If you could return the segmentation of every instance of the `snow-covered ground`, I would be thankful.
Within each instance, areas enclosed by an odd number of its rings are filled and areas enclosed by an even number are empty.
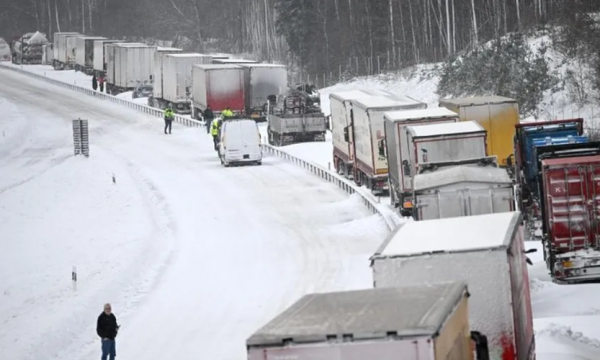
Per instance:
[[[266,158],[262,166],[223,168],[215,156],[209,136],[202,129],[174,126],[173,135],[163,135],[161,119],[149,117],[122,106],[86,96],[8,71],[0,69],[0,86],[3,132],[0,142],[0,284],[0,345],[3,359],[97,359],[99,350],[94,324],[104,302],[111,302],[122,326],[117,346],[119,357],[155,359],[244,359],[246,337],[307,292],[363,288],[372,286],[368,258],[388,232],[381,218],[369,213],[356,196],[350,196],[300,168],[273,158]],[[71,120],[79,117],[90,120],[91,158],[72,157]],[[76,266],[78,277],[76,289],[71,284],[71,267]]]
[[[0,89],[0,97],[9,97],[8,109],[16,109],[23,126],[11,125],[0,143],[0,161],[11,164],[11,171],[0,173],[0,242],[6,237],[4,220],[13,221],[18,214],[28,214],[33,205],[16,195],[8,208],[5,197],[25,186],[44,190],[44,182],[54,183],[59,188],[69,179],[90,174],[85,170],[71,168],[93,163],[94,179],[106,175],[108,184],[86,180],[76,191],[97,188],[99,200],[90,201],[99,217],[110,207],[110,191],[116,191],[109,178],[116,171],[118,182],[144,183],[142,187],[126,192],[131,205],[119,204],[132,213],[141,212],[136,197],[150,196],[153,210],[145,220],[159,230],[130,235],[147,241],[129,244],[126,253],[142,251],[169,265],[164,272],[158,264],[146,271],[141,260],[132,262],[133,279],[124,280],[107,277],[112,284],[95,286],[93,294],[110,294],[111,289],[131,284],[129,292],[96,297],[92,307],[78,296],[95,297],[85,290],[72,290],[68,279],[54,279],[51,272],[41,274],[29,262],[30,253],[12,256],[7,263],[17,280],[1,278],[0,292],[8,284],[27,301],[20,303],[23,325],[32,317],[53,301],[58,326],[51,319],[46,323],[52,330],[46,332],[37,323],[31,340],[16,342],[18,354],[39,354],[56,349],[45,336],[66,328],[79,335],[66,342],[67,350],[83,359],[92,358],[97,346],[90,321],[108,298],[124,311],[121,341],[118,346],[122,356],[154,358],[196,358],[202,355],[225,359],[243,359],[243,338],[259,324],[278,312],[303,292],[369,286],[368,266],[363,262],[385,233],[381,220],[364,213],[356,199],[339,194],[335,189],[291,166],[271,159],[261,168],[221,169],[207,143],[204,130],[177,127],[165,143],[159,121],[98,100],[86,100],[82,106],[78,95],[30,80],[0,71],[0,77],[11,77],[23,83],[23,89]],[[529,268],[538,360],[600,359],[600,332],[595,324],[600,316],[600,288],[596,285],[557,285],[550,282],[540,252],[528,256],[536,263]],[[394,78],[384,77],[361,79],[322,90],[322,104],[327,112],[328,92],[355,88],[370,88],[396,90],[433,105],[437,102],[434,92],[438,80],[416,71]],[[78,264],[87,263],[91,273],[123,274],[114,268],[121,258],[113,252],[98,255],[91,262],[80,261],[80,243],[60,242],[66,250],[60,250],[54,240],[43,245],[38,255],[55,254],[61,265],[44,264],[44,268],[61,268],[60,276],[69,276],[71,266],[79,266],[81,278],[87,276]],[[69,107],[79,108],[81,116],[99,121],[93,126],[92,157],[85,159],[70,158],[68,120],[80,114]],[[327,142],[299,144],[282,148],[291,154],[326,167],[331,161],[331,145],[329,136]],[[53,95],[25,111],[19,96],[31,96],[33,88]],[[0,349],[13,342],[17,334],[33,331],[24,325],[24,330],[6,331],[0,327]],[[48,132],[33,119],[61,122],[61,117],[67,129]],[[30,142],[16,159],[14,145],[30,138],[47,150],[37,150]],[[21,326],[2,301],[0,319]],[[56,209],[55,196],[49,205],[44,205],[45,197],[36,195],[35,206]],[[42,297],[43,292],[51,293],[57,287],[63,291],[48,300]],[[322,213],[331,216],[329,225],[316,221]],[[161,235],[157,246],[156,233],[173,239],[169,248]],[[262,170],[276,166],[281,177]],[[144,279],[148,287],[136,288],[137,279]],[[52,215],[48,212],[37,213],[36,221]],[[73,81],[66,72],[51,75]],[[73,99],[55,99],[60,94],[71,94]],[[54,239],[53,230],[44,228],[43,233]],[[7,271],[0,251],[0,270]],[[266,223],[277,223],[276,229],[266,229]],[[339,219],[335,211],[351,212]],[[16,252],[29,250],[28,245],[22,245]],[[30,284],[42,284],[37,293]],[[535,242],[527,242],[528,247],[541,247]],[[122,240],[113,239],[111,244],[123,244]],[[62,173],[62,180],[50,175]],[[304,222],[312,227],[304,228],[298,224]],[[218,191],[224,200],[214,198]],[[231,178],[222,174],[236,172]],[[49,192],[60,194],[53,186]]]

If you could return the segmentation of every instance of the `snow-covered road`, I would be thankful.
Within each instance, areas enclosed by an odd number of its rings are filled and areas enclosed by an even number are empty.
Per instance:
[[[261,167],[221,168],[205,130],[174,126],[173,135],[162,135],[161,120],[0,69],[0,86],[0,101],[4,110],[0,117],[5,132],[0,143],[0,279],[0,347],[10,359],[97,359],[99,350],[94,324],[104,302],[111,302],[122,326],[117,345],[118,357],[132,359],[241,359],[245,357],[244,338],[306,292],[370,287],[372,281],[367,259],[387,233],[383,221],[363,208],[359,200],[292,165],[267,157]],[[90,120],[91,158],[72,157],[71,120],[79,117]],[[71,289],[70,267],[77,266],[79,274],[77,289]]]

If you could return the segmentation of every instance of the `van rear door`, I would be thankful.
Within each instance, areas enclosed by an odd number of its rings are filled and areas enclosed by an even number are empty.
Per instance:
[[[241,128],[243,143],[243,151],[244,159],[257,159],[257,156],[261,153],[260,144],[260,133],[257,125],[254,120],[245,120],[241,122]]]

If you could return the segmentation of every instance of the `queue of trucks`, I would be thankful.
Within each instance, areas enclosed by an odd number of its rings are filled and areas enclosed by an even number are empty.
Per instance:
[[[298,85],[292,90],[288,84],[288,73],[285,66],[277,64],[268,64],[246,59],[233,59],[220,55],[189,53],[177,48],[153,46],[141,43],[134,43],[71,32],[54,32],[52,64],[56,70],[71,69],[104,78],[107,92],[114,95],[129,91],[133,92],[133,97],[148,96],[148,106],[164,109],[170,106],[176,114],[189,115],[196,119],[203,120],[203,112],[209,107],[216,116],[228,107],[236,114],[256,120],[268,122],[271,134],[270,141],[285,144],[307,141],[325,141],[326,118],[318,106],[313,106],[317,97],[310,86]],[[299,105],[288,106],[291,102]],[[310,94],[305,88],[311,88]]]

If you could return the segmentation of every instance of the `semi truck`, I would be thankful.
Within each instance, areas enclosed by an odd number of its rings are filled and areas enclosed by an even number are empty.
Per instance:
[[[52,66],[53,64],[53,53],[54,55],[53,49],[53,45],[50,43],[43,45],[42,65],[48,65]]]
[[[72,69],[75,63],[75,59],[76,37],[84,35],[76,32],[58,32],[54,34],[53,42],[54,56],[54,70],[65,70]]]
[[[353,178],[355,183],[360,186],[364,185],[375,194],[382,195],[389,193],[388,180],[388,161],[386,157],[380,154],[381,145],[385,139],[384,122],[384,113],[397,110],[404,110],[425,109],[428,105],[414,99],[396,95],[392,97],[384,96],[370,96],[352,100],[351,122],[346,139],[351,143],[355,156],[353,170]]]
[[[400,210],[403,216],[411,216],[412,212],[412,204],[410,200],[412,197],[412,178],[404,176],[409,166],[409,146],[407,136],[406,127],[410,125],[449,123],[459,122],[459,118],[457,114],[445,108],[432,108],[430,109],[407,110],[393,111],[384,113],[384,132],[385,140],[380,144],[379,153],[387,158],[388,162],[388,183],[392,205]]]
[[[277,64],[239,64],[244,70],[244,75],[246,108],[245,111],[250,118],[259,121],[266,121],[268,112],[269,98],[270,96],[282,94],[288,89],[288,76],[286,66]]]
[[[414,177],[413,195],[414,203],[414,219],[420,221],[465,216],[470,216],[515,211],[514,190],[513,183],[505,169],[499,168],[496,162],[478,162],[470,165],[466,164],[444,168],[438,170],[422,172]]]
[[[350,91],[333,92],[329,94],[330,106],[330,129],[332,134],[333,154],[333,162],[337,173],[349,179],[353,179],[354,154],[354,150],[352,134],[347,130],[351,127],[352,105],[352,101],[363,97],[381,95],[381,96],[394,97],[392,93],[382,90],[348,90]]]
[[[164,89],[164,85],[163,62],[166,55],[182,53],[184,51],[178,48],[162,47],[158,47],[154,53],[153,58],[154,65],[153,63],[152,91],[152,95],[148,97],[148,105],[152,107],[163,109],[165,108],[166,104],[163,93]]]
[[[476,345],[476,358],[472,347],[470,326],[468,317],[470,296],[467,284],[463,282],[448,282],[439,284],[371,289],[305,295],[291,306],[249,337],[246,342],[248,360],[277,360],[284,359],[307,360],[394,360],[399,359],[408,360],[487,359],[488,351],[484,341]]]
[[[486,131],[475,121],[468,122],[430,124],[428,125],[407,126],[405,130],[407,134],[408,160],[404,170],[404,176],[412,182],[415,176],[420,173],[420,169],[429,164],[434,163],[441,164],[467,160],[472,159],[477,160],[487,158],[486,149]]]
[[[540,188],[544,257],[548,269],[553,280],[562,284],[596,281],[600,279],[600,214],[600,202],[597,194],[600,190],[597,179],[600,178],[600,141],[580,144],[552,145],[540,147],[544,152],[538,157],[539,167],[538,181]]]
[[[88,75],[92,75],[94,68],[94,51],[95,49],[94,42],[98,40],[108,40],[104,37],[92,36],[77,36],[75,42],[76,42],[75,57],[75,70],[78,71],[83,72]]]
[[[245,98],[244,71],[241,66],[232,64],[203,64],[201,65],[194,65],[192,72],[193,80],[193,91],[192,89],[194,116],[197,119],[202,119],[201,113],[210,105],[213,113],[218,114],[228,107],[235,113],[240,114],[245,110]]]
[[[315,141],[325,141],[327,128],[325,115],[317,104],[314,104],[309,95],[304,92],[296,90],[290,90],[280,95],[271,97],[268,107],[267,128],[267,140],[269,144],[279,146],[284,146],[297,143]]]
[[[12,61],[16,64],[42,64],[43,60],[44,46],[49,43],[45,35],[37,31],[38,32],[27,33],[14,40],[12,44],[12,55],[13,53]]]
[[[212,59],[209,55],[190,53],[181,54],[176,53],[167,55],[163,58],[162,71],[162,99],[157,99],[153,97],[154,100],[171,107],[176,114],[191,114],[191,102],[192,70],[194,65],[203,64],[210,64]]]
[[[585,143],[590,141],[583,133],[583,119],[565,119],[567,120],[544,121],[517,124],[514,143],[515,151],[515,177],[517,185],[517,201],[520,209],[524,215],[524,220],[531,237],[541,239],[542,234],[541,229],[542,223],[538,177],[539,168],[537,159],[539,146],[566,144],[571,143]]]
[[[114,43],[119,43],[123,41],[119,40],[100,39],[102,40],[94,40],[93,43],[94,50],[93,51],[93,72],[96,77],[106,77],[107,66],[106,45]]]
[[[521,212],[511,212],[421,221],[406,222],[389,235],[371,259],[374,287],[379,288],[423,285],[452,281],[463,281],[468,283],[471,296],[469,300],[469,319],[472,329],[488,336],[489,359],[516,360],[535,359],[535,343],[533,327],[531,299],[523,231],[521,224]]]
[[[519,109],[517,100],[499,96],[485,96],[483,97],[476,97],[460,98],[440,100],[439,106],[447,108],[459,114],[461,121],[476,121],[488,132],[488,139],[487,148],[488,154],[498,156],[500,167],[512,168],[513,140],[515,133],[515,125],[520,122]]]
[[[124,92],[134,90],[139,83],[151,80],[153,67],[153,55],[156,48],[140,43],[111,43],[106,45],[107,57],[106,89],[108,93],[115,95]]]

